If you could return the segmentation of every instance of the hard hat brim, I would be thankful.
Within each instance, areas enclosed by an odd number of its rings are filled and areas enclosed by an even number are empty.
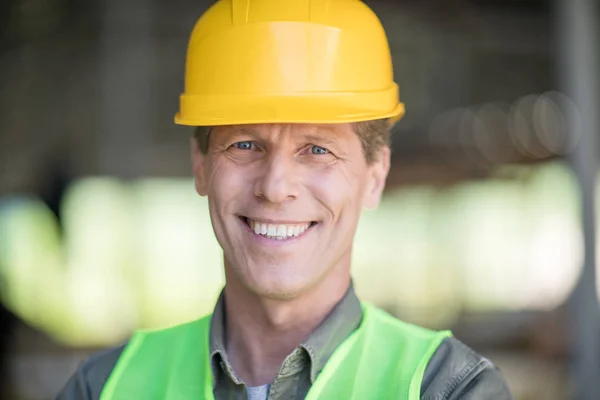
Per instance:
[[[181,95],[180,111],[175,117],[175,124],[190,126],[212,126],[265,123],[346,123],[389,118],[392,124],[396,122],[403,116],[405,111],[404,104],[398,101],[398,89],[395,84],[390,88],[385,90],[373,92],[331,93],[305,93],[290,95],[248,95],[244,96],[236,95]],[[387,109],[366,108],[370,105],[380,105],[387,104]]]

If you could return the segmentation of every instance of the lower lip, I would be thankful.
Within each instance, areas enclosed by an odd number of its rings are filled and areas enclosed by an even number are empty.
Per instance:
[[[304,232],[297,236],[293,236],[285,239],[279,239],[269,238],[265,236],[256,233],[250,227],[242,218],[238,218],[239,221],[246,230],[254,239],[259,241],[262,243],[271,245],[276,246],[280,246],[294,243],[299,241],[306,237],[308,233],[312,232],[314,228],[318,227],[318,223],[312,223],[310,227],[305,230]]]

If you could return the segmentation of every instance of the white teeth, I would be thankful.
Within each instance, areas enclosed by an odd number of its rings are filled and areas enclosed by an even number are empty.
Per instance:
[[[310,223],[288,225],[280,224],[266,224],[247,219],[249,225],[255,234],[266,236],[273,239],[282,240],[301,235],[304,232],[310,227]]]
[[[278,225],[277,228],[277,236],[282,237],[283,237],[287,236],[287,226],[283,225]]]

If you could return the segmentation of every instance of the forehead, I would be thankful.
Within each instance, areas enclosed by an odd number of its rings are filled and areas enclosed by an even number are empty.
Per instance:
[[[351,124],[291,124],[278,123],[274,124],[257,124],[235,125],[222,126],[214,128],[215,131],[219,132],[219,136],[244,135],[244,134],[264,138],[282,139],[285,138],[293,140],[294,138],[317,137],[332,140],[342,140],[353,136],[354,132]]]

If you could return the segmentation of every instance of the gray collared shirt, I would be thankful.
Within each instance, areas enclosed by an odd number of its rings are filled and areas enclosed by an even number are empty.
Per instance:
[[[281,366],[277,376],[270,386],[268,393],[268,399],[282,399],[297,400],[304,399],[314,381],[329,359],[336,348],[358,327],[362,319],[362,307],[351,285],[342,299],[309,337],[287,356]],[[222,292],[215,308],[211,322],[210,341],[211,362],[215,385],[214,390],[216,399],[241,400],[248,397],[246,385],[238,378],[229,361],[225,347],[225,300]]]
[[[500,371],[488,360],[475,352],[454,338],[448,338],[440,345],[427,366],[421,387],[421,400],[511,400],[512,396]],[[341,301],[315,331],[285,359],[276,378],[268,391],[262,390],[269,400],[302,399],[335,349],[359,324],[362,318],[362,310],[352,286]],[[104,386],[125,346],[120,346],[94,355],[83,362],[58,396],[56,400],[95,400],[99,398]],[[210,341],[211,357],[215,387],[216,400],[245,399],[249,397],[245,386],[236,376],[227,359],[224,343],[224,309],[222,296],[217,304],[211,325]]]

